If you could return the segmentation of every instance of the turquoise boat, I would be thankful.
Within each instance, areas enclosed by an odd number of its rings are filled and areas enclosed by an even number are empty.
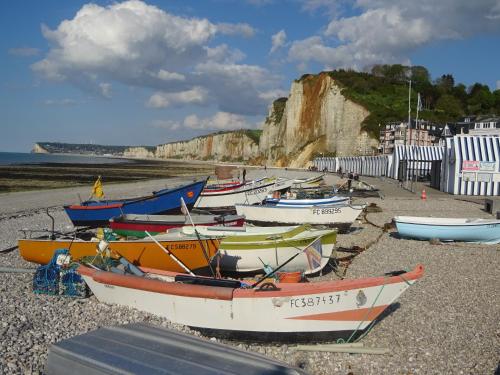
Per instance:
[[[396,225],[398,232],[401,237],[424,240],[437,239],[441,241],[451,241],[474,242],[490,244],[496,244],[500,243],[500,220],[475,218],[471,219],[463,218],[438,218],[422,217],[398,216],[393,219]]]

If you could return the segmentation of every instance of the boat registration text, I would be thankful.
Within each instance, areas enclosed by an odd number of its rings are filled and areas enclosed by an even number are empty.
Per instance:
[[[330,208],[314,208],[312,211],[313,215],[325,215],[336,214],[341,213],[341,208],[337,207],[332,207]]]
[[[309,297],[299,298],[292,298],[290,301],[290,308],[297,308],[312,307],[322,305],[334,304],[340,302],[340,294],[333,294],[335,295]]]

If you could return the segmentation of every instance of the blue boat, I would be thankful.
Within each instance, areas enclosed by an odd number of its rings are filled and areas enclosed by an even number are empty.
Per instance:
[[[267,204],[274,205],[277,207],[304,207],[321,206],[343,204],[350,204],[350,198],[348,197],[334,196],[329,198],[311,199],[289,199],[271,198],[267,198],[265,202]]]
[[[65,211],[72,222],[74,226],[99,227],[109,226],[108,225],[111,218],[125,214],[181,214],[180,205],[181,207],[180,198],[183,198],[189,210],[193,207],[205,185],[207,180],[203,179],[184,185],[168,189],[164,189],[151,195],[137,198],[117,200],[86,201],[78,205],[68,205],[64,206]]]
[[[453,241],[474,242],[490,244],[496,244],[500,243],[500,220],[489,219],[443,218],[416,217],[404,216],[398,216],[393,219],[396,225],[398,232],[401,237],[424,240],[437,239],[441,241]]]

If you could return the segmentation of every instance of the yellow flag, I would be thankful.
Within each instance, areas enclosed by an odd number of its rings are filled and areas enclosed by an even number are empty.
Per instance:
[[[94,184],[92,191],[92,196],[94,196],[99,199],[103,198],[104,196],[104,194],[102,188],[101,180],[101,176],[100,175]]]

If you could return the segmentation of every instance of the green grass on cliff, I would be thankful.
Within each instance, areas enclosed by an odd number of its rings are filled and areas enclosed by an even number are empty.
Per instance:
[[[323,73],[329,74],[343,89],[342,94],[347,98],[361,105],[370,111],[370,115],[363,121],[362,126],[372,137],[377,138],[379,134],[379,125],[383,126],[389,121],[404,121],[408,116],[408,77],[412,78],[411,106],[413,119],[416,115],[417,93],[421,94],[423,109],[419,114],[419,118],[439,123],[444,123],[458,120],[461,116],[473,114],[477,115],[486,114],[500,114],[500,90],[491,91],[487,85],[476,83],[468,88],[462,84],[456,84],[451,74],[443,75],[432,82],[427,68],[420,66],[409,67],[397,64],[394,65],[377,65],[373,67],[370,73],[347,70],[337,70]],[[298,81],[314,78],[318,75],[305,74]]]

